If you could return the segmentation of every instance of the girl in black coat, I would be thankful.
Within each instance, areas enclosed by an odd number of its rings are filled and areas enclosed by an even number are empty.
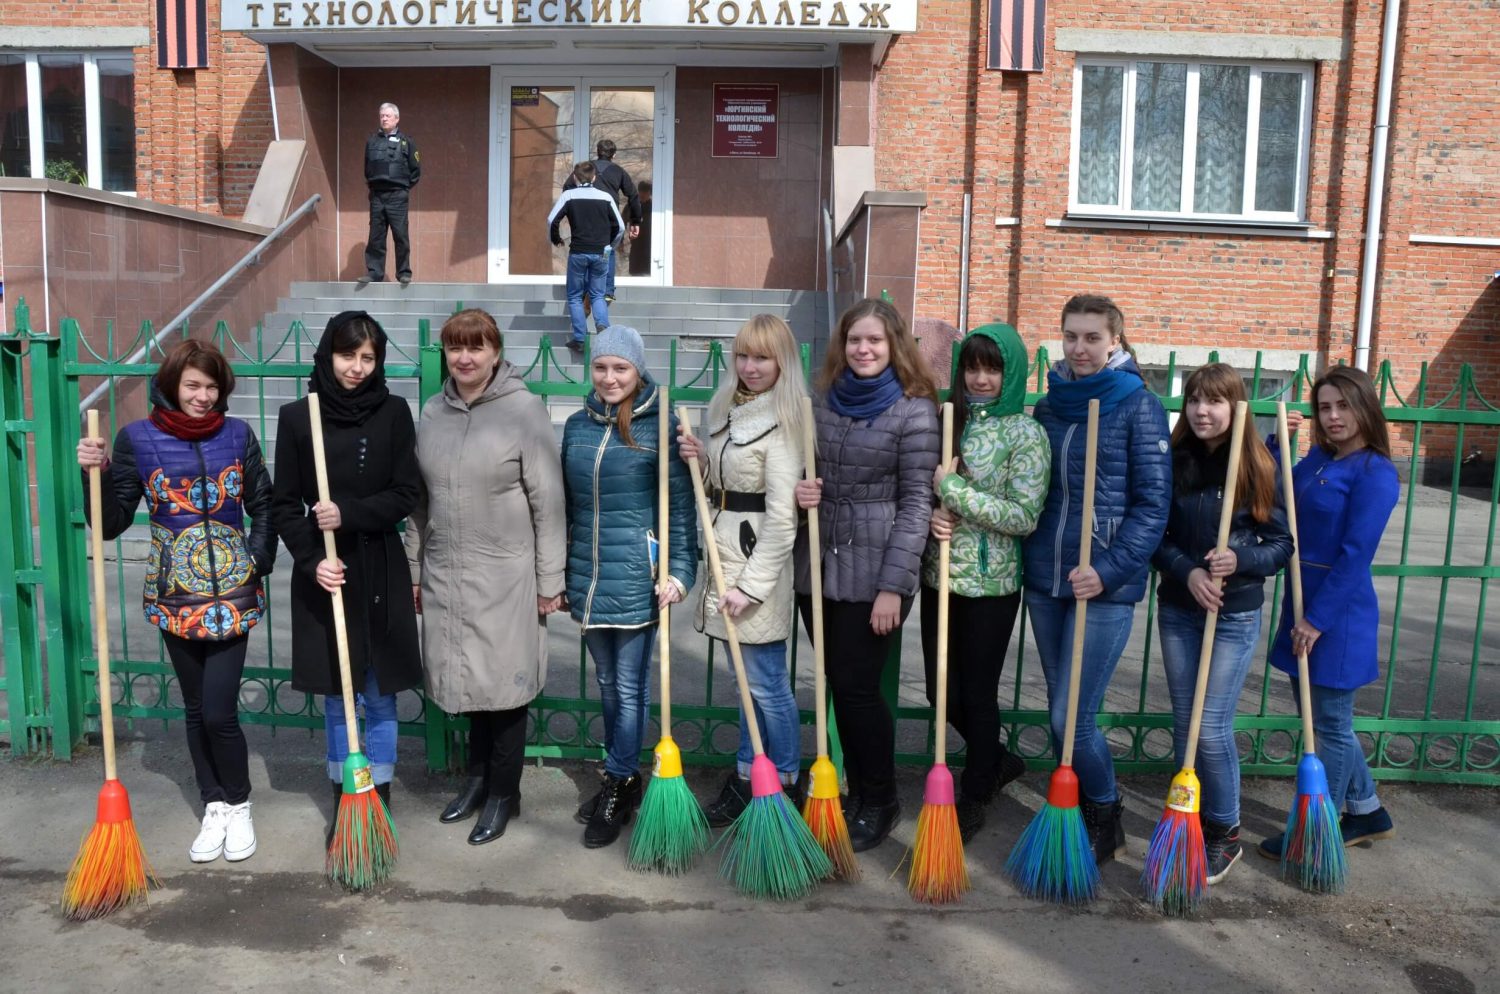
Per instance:
[[[324,705],[328,768],[335,804],[342,791],[342,764],[348,753],[330,592],[342,586],[350,653],[351,679],[364,710],[366,728],[363,740],[377,791],[389,806],[398,732],[396,693],[419,686],[422,672],[410,573],[397,528],[417,504],[420,483],[413,422],[406,400],[391,395],[385,382],[386,335],[378,323],[363,311],[345,311],[331,319],[317,348],[309,389],[320,397],[330,502],[318,501],[308,401],[304,398],[282,407],[279,417],[273,513],[280,535],[296,561],[291,583],[293,646],[292,684],[297,691],[326,694]],[[339,562],[326,560],[322,530],[335,530]]]

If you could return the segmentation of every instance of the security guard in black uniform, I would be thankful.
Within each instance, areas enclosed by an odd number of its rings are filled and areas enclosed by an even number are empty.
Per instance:
[[[398,281],[404,286],[410,284],[412,276],[409,257],[408,214],[408,192],[420,179],[420,155],[410,137],[398,129],[399,111],[395,104],[383,103],[379,109],[380,130],[370,136],[365,148],[365,175],[370,197],[370,228],[365,253],[366,275],[358,281],[360,285],[385,280],[386,233],[389,228],[394,241]]]

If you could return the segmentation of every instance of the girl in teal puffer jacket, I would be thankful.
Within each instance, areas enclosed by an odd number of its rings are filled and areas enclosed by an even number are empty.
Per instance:
[[[638,768],[649,709],[649,665],[659,607],[680,601],[693,586],[698,555],[694,503],[688,469],[677,453],[677,418],[671,418],[669,445],[670,561],[657,573],[654,549],[659,528],[657,500],[658,420],[659,389],[645,368],[644,347],[635,329],[612,325],[597,337],[590,364],[593,387],[582,410],[570,416],[564,428],[562,455],[568,522],[567,596],[572,617],[582,626],[584,639],[596,669],[605,729],[605,775],[603,789],[579,808],[577,819],[587,825],[583,845],[594,849],[612,844],[642,798]]]
[[[928,700],[936,703],[938,541],[951,538],[948,721],[965,738],[966,756],[957,808],[961,833],[966,843],[984,825],[984,805],[1025,770],[1024,761],[1008,752],[1000,739],[998,685],[1021,596],[1021,540],[1034,530],[1048,490],[1051,450],[1044,430],[1024,409],[1028,358],[1018,333],[1008,324],[992,324],[975,329],[964,339],[952,392],[959,457],[934,473],[934,489],[940,503],[933,516],[930,541],[923,557],[921,623]]]

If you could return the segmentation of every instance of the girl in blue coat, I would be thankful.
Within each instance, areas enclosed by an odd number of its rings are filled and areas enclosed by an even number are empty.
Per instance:
[[[639,765],[649,710],[649,666],[659,607],[679,602],[693,586],[698,553],[695,508],[688,468],[677,452],[677,421],[672,417],[669,444],[670,559],[657,574],[654,540],[660,529],[657,504],[658,416],[659,390],[645,368],[644,345],[635,329],[613,324],[595,338],[590,367],[593,387],[582,410],[570,416],[563,431],[562,454],[568,525],[567,594],[571,615],[579,624],[596,669],[605,729],[605,772],[602,790],[578,809],[577,819],[586,824],[584,846],[596,849],[613,843],[640,803],[642,788]]]
[[[1393,822],[1381,804],[1362,749],[1352,727],[1355,691],[1378,678],[1379,607],[1371,575],[1373,558],[1400,493],[1399,477],[1391,460],[1387,425],[1369,375],[1349,367],[1332,367],[1313,384],[1313,449],[1293,469],[1305,619],[1295,624],[1288,590],[1271,654],[1271,665],[1289,674],[1297,697],[1297,653],[1308,652],[1311,702],[1318,755],[1326,770],[1331,799],[1344,813],[1340,821],[1345,846],[1393,836]],[[1259,844],[1261,854],[1279,860],[1283,849],[1284,832]]]
[[[1110,751],[1095,718],[1131,630],[1136,603],[1145,596],[1149,561],[1162,538],[1171,501],[1171,466],[1166,417],[1160,402],[1148,391],[1125,341],[1123,313],[1107,296],[1077,295],[1065,304],[1062,314],[1063,358],[1048,373],[1048,392],[1036,406],[1034,414],[1048,435],[1051,451],[1051,483],[1039,523],[1024,545],[1025,598],[1047,684],[1053,747],[1062,754],[1076,601],[1089,600],[1073,762],[1080,783],[1081,807],[1098,863],[1124,852],[1122,813]],[[1081,522],[1088,407],[1091,398],[1101,401],[1093,522]],[[1084,525],[1093,529],[1091,565],[1079,566],[1079,540]]]
[[[1152,560],[1160,574],[1158,619],[1162,660],[1173,708],[1173,740],[1179,769],[1184,759],[1208,611],[1217,612],[1196,767],[1201,780],[1203,824],[1208,883],[1219,883],[1241,855],[1239,758],[1233,727],[1239,698],[1260,638],[1265,579],[1279,572],[1290,559],[1293,545],[1281,499],[1275,463],[1248,417],[1243,428],[1243,448],[1227,547],[1221,554],[1216,547],[1228,471],[1228,458],[1235,405],[1247,398],[1242,376],[1229,365],[1217,362],[1197,369],[1185,382],[1183,412],[1173,432],[1173,500],[1166,533]]]

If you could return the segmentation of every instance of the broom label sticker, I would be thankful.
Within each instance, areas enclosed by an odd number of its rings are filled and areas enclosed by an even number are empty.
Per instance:
[[[1169,789],[1166,805],[1169,809],[1186,813],[1193,813],[1199,810],[1198,789],[1190,783],[1174,782]]]
[[[363,793],[374,789],[371,769],[367,767],[358,767],[352,771],[351,775],[356,793]]]

